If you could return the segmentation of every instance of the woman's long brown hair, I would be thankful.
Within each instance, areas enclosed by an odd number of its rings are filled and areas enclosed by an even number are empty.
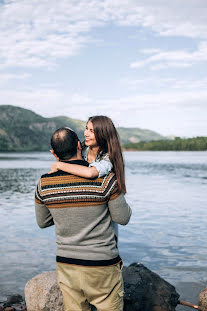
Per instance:
[[[99,147],[99,154],[101,155],[107,153],[111,162],[113,166],[113,170],[116,175],[116,177],[118,184],[118,188],[121,193],[126,193],[125,178],[125,174],[123,157],[121,147],[119,135],[112,121],[109,117],[100,115],[101,116],[92,116],[87,120],[92,122],[95,136],[97,143]]]

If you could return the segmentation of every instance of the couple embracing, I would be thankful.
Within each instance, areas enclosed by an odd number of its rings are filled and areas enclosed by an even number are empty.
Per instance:
[[[42,176],[38,183],[35,195],[35,206],[37,223],[42,229],[52,225],[56,225],[57,247],[57,276],[59,285],[63,295],[64,311],[91,311],[91,306],[95,306],[98,311],[123,311],[123,283],[121,270],[123,265],[119,253],[117,245],[117,224],[126,225],[129,221],[131,214],[131,210],[125,200],[124,195],[126,191],[124,173],[124,165],[118,133],[111,119],[105,116],[94,116],[89,119],[86,125],[84,146],[82,146],[75,132],[69,128],[59,128],[53,135],[51,139],[52,152],[58,161],[52,164],[51,172]]]

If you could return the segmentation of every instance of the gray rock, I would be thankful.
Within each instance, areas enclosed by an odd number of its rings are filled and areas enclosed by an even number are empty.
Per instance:
[[[4,308],[9,307],[10,307],[14,304],[17,303],[21,303],[23,301],[23,297],[21,295],[17,294],[9,296],[8,297],[6,302],[4,302],[3,306]]]
[[[178,303],[179,295],[176,291],[174,286],[167,282],[158,275],[148,269],[144,265],[135,263],[124,269],[123,274],[125,294],[124,297],[124,311],[175,311]]]
[[[62,295],[58,285],[55,271],[48,271],[50,272],[45,272],[36,276],[27,282],[25,289],[25,302],[26,300],[27,311],[64,311]]]

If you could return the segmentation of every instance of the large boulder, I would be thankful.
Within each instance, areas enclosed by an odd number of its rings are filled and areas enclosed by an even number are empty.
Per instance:
[[[176,292],[174,287],[156,274],[148,269],[143,265],[134,263],[123,270],[124,287],[125,291],[124,300],[124,311],[175,311],[178,302],[179,294]],[[27,283],[25,289],[25,298],[27,307],[27,311],[64,311],[62,296],[56,278],[56,271],[46,272],[36,276]]]
[[[134,263],[124,269],[123,274],[125,294],[124,297],[124,311],[174,311],[178,303],[179,295],[176,291],[174,286],[173,286],[167,282],[158,275],[147,268],[143,265]]]
[[[48,271],[50,272],[45,272],[36,276],[27,282],[25,289],[25,298],[27,309],[27,311],[64,311],[62,295],[59,286],[57,282],[56,273],[55,271]]]
[[[199,298],[198,302],[199,306],[207,309],[207,288],[206,288],[202,290],[199,296]]]

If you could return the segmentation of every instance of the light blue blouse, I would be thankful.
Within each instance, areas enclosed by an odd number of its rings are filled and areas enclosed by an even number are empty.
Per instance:
[[[99,173],[98,177],[102,177],[108,175],[108,173],[112,170],[113,166],[111,162],[110,161],[108,153],[106,154],[105,154],[101,157],[98,155],[97,154],[96,160],[90,163],[89,164],[90,168],[92,166],[96,168]],[[88,154],[89,148],[90,147],[84,147],[86,148],[82,149],[82,155],[83,159],[87,161]]]

